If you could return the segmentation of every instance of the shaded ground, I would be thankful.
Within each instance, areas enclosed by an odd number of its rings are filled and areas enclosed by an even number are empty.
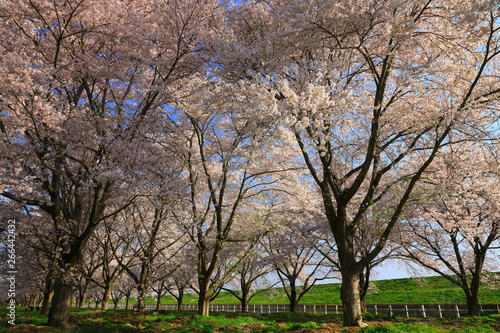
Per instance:
[[[0,332],[53,333],[71,332],[76,333],[119,333],[136,332],[153,333],[159,332],[204,333],[233,332],[242,333],[288,332],[311,333],[326,333],[421,332],[450,332],[454,333],[477,332],[485,333],[492,332],[500,332],[500,315],[454,319],[422,318],[398,318],[376,317],[365,319],[371,328],[365,329],[342,327],[340,316],[307,314],[303,313],[255,314],[235,313],[231,312],[223,313],[216,313],[209,317],[200,317],[190,312],[162,311],[148,311],[142,314],[129,310],[117,310],[103,311],[95,310],[75,311],[71,317],[72,326],[65,330],[56,330],[45,325],[46,319],[35,312],[19,310],[16,314],[16,326],[9,325],[4,319],[0,326]]]

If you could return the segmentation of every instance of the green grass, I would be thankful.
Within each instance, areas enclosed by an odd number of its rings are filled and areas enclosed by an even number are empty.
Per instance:
[[[0,325],[0,332],[74,333],[175,333],[199,333],[226,332],[241,333],[290,332],[306,330],[313,333],[315,329],[349,332],[341,327],[341,316],[324,315],[304,313],[254,314],[230,313],[214,313],[215,315],[206,317],[197,315],[191,311],[147,311],[141,314],[133,311],[122,310],[94,311],[87,310],[79,311],[73,311],[71,316],[73,328],[66,331],[48,328],[45,324],[47,319],[33,311],[17,308],[16,316],[18,320],[16,327],[6,326],[4,321]],[[417,333],[435,333],[439,332],[450,333],[491,333],[500,331],[500,315],[491,315],[483,317],[465,317],[456,319],[422,318],[386,318],[378,316],[373,316],[365,321],[371,326],[358,331],[361,333],[394,333],[398,332]]]

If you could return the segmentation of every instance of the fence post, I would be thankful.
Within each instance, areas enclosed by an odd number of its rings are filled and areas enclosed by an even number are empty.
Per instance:
[[[405,303],[405,309],[406,317],[409,318],[408,304],[407,306]]]
[[[313,305],[313,313],[316,314],[316,305]]]
[[[391,318],[393,315],[393,311],[392,306],[393,305],[389,304],[389,309]]]
[[[423,318],[426,318],[425,306],[422,304],[421,306],[422,314]]]
[[[460,318],[460,314],[458,305],[455,305],[456,314],[457,318]]]
[[[335,305],[335,308],[336,314],[339,314],[338,307],[338,305]],[[499,313],[500,313],[500,312],[499,311]]]
[[[438,304],[438,310],[439,318],[443,318],[442,314],[442,310],[440,304]]]
[[[376,304],[374,306],[375,315],[378,315],[378,308]]]
[[[325,315],[329,314],[328,313],[328,307],[329,306],[325,305]]]

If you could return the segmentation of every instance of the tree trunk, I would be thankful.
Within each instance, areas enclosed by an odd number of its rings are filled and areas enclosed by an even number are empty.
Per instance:
[[[248,312],[248,302],[246,297],[242,297],[241,300],[241,311],[244,312]]]
[[[361,304],[361,310],[363,315],[367,312],[365,300],[366,295],[368,291],[370,280],[370,267],[367,267],[364,272],[361,272],[359,276],[359,284]]]
[[[139,286],[138,289],[138,295],[136,307],[137,311],[141,312],[144,311],[145,307],[145,289],[141,286]]]
[[[468,315],[472,316],[476,316],[480,315],[480,309],[478,296],[479,292],[481,276],[480,275],[481,270],[477,270],[479,271],[472,273],[472,279],[469,286],[467,285],[467,281],[466,277],[463,279],[464,283],[462,286],[466,296]]]
[[[128,309],[129,307],[130,299],[130,295],[128,295],[127,294],[126,299],[125,309]]]
[[[298,303],[297,300],[297,292],[296,288],[295,281],[290,281],[290,293],[289,298],[290,308],[290,312],[296,312],[297,310]]]
[[[184,292],[183,290],[179,290],[179,295],[177,299],[177,309],[180,310],[182,309],[183,300]]]
[[[476,248],[475,252],[476,256],[476,268],[472,275],[472,279],[470,283],[470,287],[468,290],[464,290],[466,294],[468,313],[468,315],[473,316],[478,316],[480,313],[480,309],[478,296],[481,283],[481,274],[484,261],[484,254],[479,252]]]
[[[56,327],[67,327],[69,324],[70,307],[72,291],[73,287],[71,283],[64,281],[64,277],[59,277],[56,282],[54,286],[54,294],[48,317],[48,322],[49,326]]]
[[[343,326],[354,326],[363,327],[367,325],[362,322],[362,308],[360,295],[359,282],[359,273],[343,269],[342,272],[341,297],[343,308]]]
[[[200,285],[199,297],[198,302],[198,315],[203,316],[209,316],[209,311],[210,299],[207,286],[205,285]]]
[[[477,292],[476,294],[470,293],[471,294],[466,294],[467,308],[469,317],[470,316],[479,316],[480,314],[480,309],[478,297]]]
[[[248,312],[248,301],[249,289],[251,288],[247,288],[247,286],[244,282],[242,283],[241,284],[241,296],[240,300],[241,304],[241,311],[244,312]]]
[[[80,309],[84,307],[87,298],[88,290],[88,284],[83,287],[83,288],[79,290],[79,299],[78,308]]]
[[[44,292],[41,308],[41,315],[48,315],[50,310],[51,305],[54,294],[54,290],[51,290],[46,293]]]
[[[156,309],[156,310],[160,310],[161,306],[161,301],[162,295],[161,291],[160,291],[157,296]]]
[[[106,310],[108,310],[109,304],[109,300],[111,296],[112,289],[111,285],[106,285],[106,287],[104,289],[102,300],[101,309],[105,311]]]

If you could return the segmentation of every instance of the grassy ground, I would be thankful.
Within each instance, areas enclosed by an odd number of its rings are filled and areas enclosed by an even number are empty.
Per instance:
[[[129,310],[103,311],[87,309],[73,312],[71,318],[72,326],[66,330],[55,330],[46,326],[47,318],[39,315],[34,311],[16,308],[16,326],[9,325],[5,307],[0,310],[0,332],[47,333],[135,333],[139,332],[150,333],[160,332],[201,333],[229,332],[248,333],[282,332],[321,333],[331,332],[336,333],[392,333],[396,332],[435,333],[439,332],[458,333],[477,332],[481,333],[500,332],[500,315],[493,315],[485,317],[466,317],[457,319],[419,318],[399,318],[367,314],[365,320],[371,326],[364,329],[349,329],[341,327],[341,319],[339,315],[316,315],[309,313],[250,314],[236,313],[214,313],[209,317],[199,317],[192,312],[158,311],[148,311],[142,314]],[[367,304],[428,304],[465,303],[465,299],[461,290],[440,276],[418,279],[403,279],[375,281],[367,297]],[[300,304],[340,304],[339,292],[340,284],[317,285],[304,298]],[[278,288],[255,298],[251,304],[286,304],[287,300],[282,290]],[[482,303],[500,304],[500,289],[483,287],[479,296]],[[222,293],[214,304],[238,304],[237,299],[228,293]],[[185,304],[197,302],[193,295],[185,298]],[[164,299],[162,303],[176,303],[171,299]],[[155,303],[154,299],[150,298],[147,303]]]
[[[183,333],[215,333],[219,332],[250,333],[283,332],[318,333],[391,333],[395,332],[420,333],[436,333],[440,332],[457,333],[490,333],[500,331],[500,315],[493,315],[486,317],[474,317],[455,319],[446,319],[430,318],[424,319],[369,316],[366,321],[370,326],[364,329],[354,328],[342,328],[340,316],[329,316],[297,313],[287,313],[260,315],[256,314],[230,313],[216,313],[209,317],[200,317],[191,312],[159,311],[148,311],[142,314],[129,310],[104,311],[96,310],[74,311],[71,316],[72,326],[66,330],[56,330],[45,326],[46,318],[38,315],[32,311],[26,311],[18,308],[16,314],[16,326],[9,325],[5,319],[0,324],[0,332],[47,333],[140,333],[172,332]]]

